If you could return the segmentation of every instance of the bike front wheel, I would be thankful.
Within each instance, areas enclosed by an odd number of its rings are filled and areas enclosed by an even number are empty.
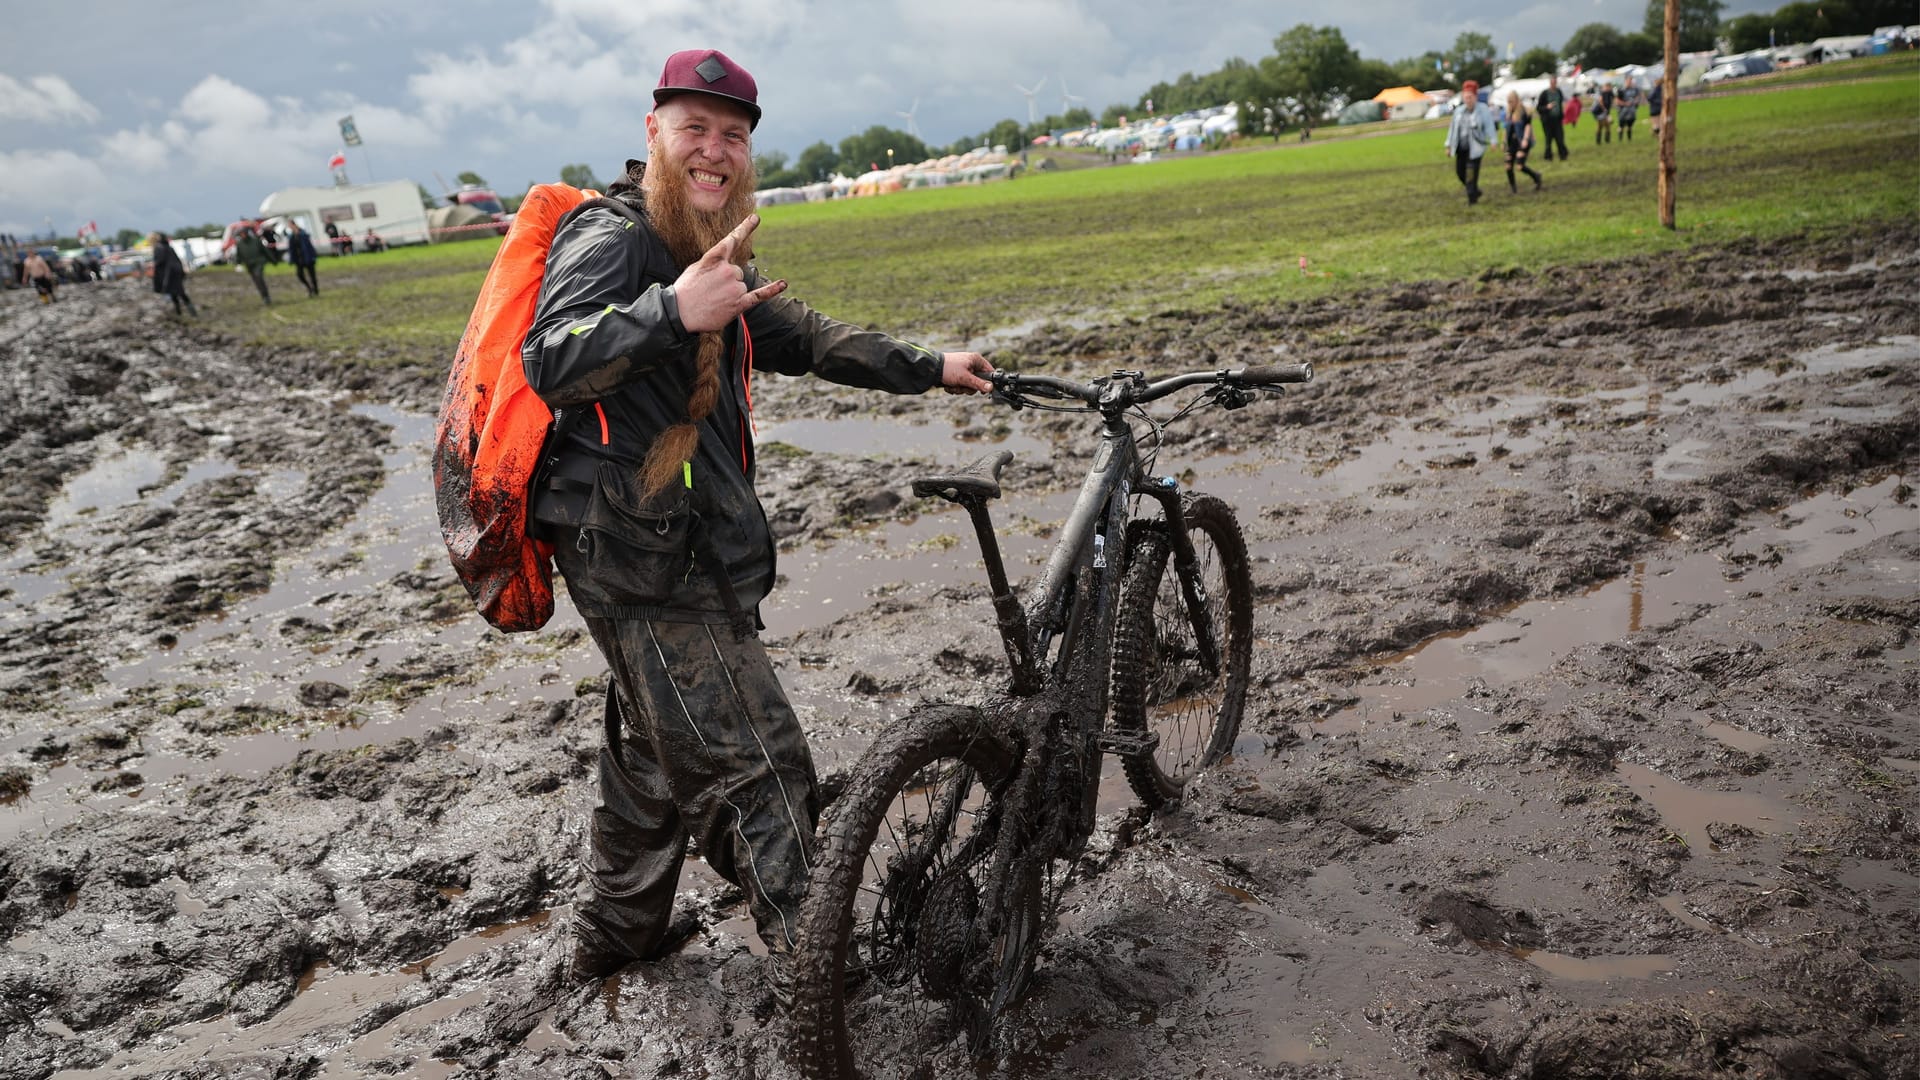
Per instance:
[[[1000,799],[1018,765],[1019,753],[977,709],[940,706],[915,711],[867,750],[825,822],[797,933],[788,1058],[810,1080],[930,1076],[935,1058],[979,1054],[997,1014],[1018,998],[1031,974],[1041,932],[1041,889],[1033,869],[995,872],[997,841],[1003,824]]]
[[[1252,584],[1244,537],[1230,506],[1215,497],[1193,493],[1183,502],[1183,517],[1197,557],[1188,581],[1174,564],[1172,543],[1164,528],[1146,528],[1130,560],[1116,620],[1112,667],[1112,728],[1121,736],[1156,737],[1153,747],[1121,755],[1128,782],[1142,803],[1152,810],[1178,799],[1193,776],[1229,753],[1237,737],[1248,691],[1252,641]]]

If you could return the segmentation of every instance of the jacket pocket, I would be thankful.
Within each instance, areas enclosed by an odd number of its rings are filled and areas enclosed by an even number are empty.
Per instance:
[[[604,462],[599,465],[593,489],[580,523],[579,544],[596,589],[612,604],[664,605],[678,584],[693,568],[689,537],[693,517],[686,489],[674,486],[648,500],[640,500],[636,480],[618,466]]]

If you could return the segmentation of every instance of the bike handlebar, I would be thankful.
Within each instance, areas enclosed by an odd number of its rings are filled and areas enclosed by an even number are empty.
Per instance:
[[[1051,376],[995,371],[989,377],[998,395],[1003,394],[1017,396],[1028,393],[1038,396],[1081,401],[1091,406],[1121,408],[1153,401],[1187,387],[1212,384],[1235,389],[1310,382],[1313,376],[1311,364],[1301,363],[1189,372],[1150,382],[1139,372],[1120,372],[1092,383],[1082,383]]]

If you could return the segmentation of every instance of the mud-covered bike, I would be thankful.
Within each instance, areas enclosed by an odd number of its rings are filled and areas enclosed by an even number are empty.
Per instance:
[[[815,1079],[932,1075],[940,1055],[985,1058],[994,1053],[996,1021],[1025,991],[1059,898],[1093,829],[1103,753],[1117,753],[1135,794],[1151,809],[1177,799],[1191,776],[1231,751],[1250,682],[1253,595],[1245,543],[1232,509],[1218,498],[1184,491],[1173,477],[1152,475],[1164,428],[1206,405],[1235,410],[1284,385],[1312,379],[1307,364],[1184,373],[1155,381],[1130,370],[1082,383],[1049,376],[996,372],[994,400],[1012,406],[1097,414],[1102,436],[1079,495],[1024,605],[1010,588],[988,509],[1012,452],[993,453],[958,473],[914,480],[916,496],[943,498],[966,508],[977,533],[1009,669],[1006,691],[987,706],[933,705],[915,710],[881,735],[860,758],[824,819],[793,958],[788,1058],[804,1075]],[[1172,416],[1157,420],[1144,406],[1188,388],[1204,388]]]

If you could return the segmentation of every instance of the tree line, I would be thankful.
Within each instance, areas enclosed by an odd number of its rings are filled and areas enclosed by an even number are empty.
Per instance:
[[[1171,115],[1238,101],[1244,132],[1270,113],[1276,128],[1323,117],[1349,102],[1367,99],[1390,87],[1409,85],[1426,89],[1473,80],[1490,86],[1499,56],[1491,34],[1461,32],[1450,47],[1392,61],[1361,57],[1337,27],[1300,24],[1272,39],[1272,53],[1255,61],[1231,57],[1216,71],[1154,83],[1132,101],[1108,105],[1097,118],[1103,128],[1150,115]],[[878,124],[833,144],[822,139],[792,157],[775,150],[754,156],[760,188],[798,186],[899,164],[911,164],[984,146],[1025,147],[1040,135],[1088,127],[1097,117],[1087,108],[1074,108],[1027,124],[1007,117],[986,130],[939,147],[909,133]],[[1722,18],[1723,0],[1679,0],[1680,51],[1746,51],[1768,45],[1770,37],[1781,45],[1825,37],[1868,33],[1881,26],[1908,22],[1911,0],[1796,0],[1771,13]],[[1549,75],[1564,61],[1589,69],[1660,63],[1663,54],[1665,0],[1646,0],[1641,28],[1627,31],[1599,21],[1582,25],[1558,48],[1538,43],[1518,55],[1512,64],[1515,78]],[[588,165],[578,164],[562,168],[561,179],[581,187],[600,187]]]

